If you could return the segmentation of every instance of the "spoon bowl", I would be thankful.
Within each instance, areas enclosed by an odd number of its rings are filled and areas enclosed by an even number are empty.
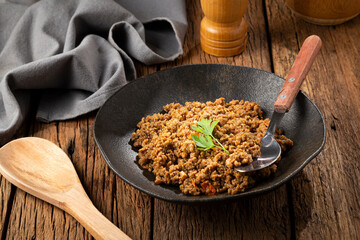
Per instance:
[[[236,168],[237,172],[249,172],[258,170],[269,166],[278,160],[281,154],[281,148],[279,144],[276,140],[273,134],[267,132],[263,138],[262,137],[261,153],[260,157],[255,158],[254,161],[247,165]]]
[[[12,141],[0,148],[0,172],[6,179],[19,188],[66,211],[76,219],[97,239],[131,239],[114,225],[104,216],[97,210],[88,197],[83,188],[73,165],[71,161],[65,153],[55,144],[47,140],[34,137],[22,138]]]

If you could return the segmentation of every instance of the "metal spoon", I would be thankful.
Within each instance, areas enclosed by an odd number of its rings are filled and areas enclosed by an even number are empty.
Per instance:
[[[127,235],[114,225],[103,215],[96,209],[86,194],[77,175],[74,167],[71,161],[65,153],[57,146],[48,140],[32,137],[16,139],[3,146],[0,150],[0,172],[6,179],[19,188],[33,195],[62,209],[70,214],[76,219],[88,230],[91,235],[97,239],[130,239]]]
[[[267,131],[262,139],[262,144],[260,150],[260,156],[258,157],[252,162],[247,165],[236,167],[235,170],[241,172],[249,172],[259,170],[269,166],[275,162],[281,156],[281,148],[277,141],[275,140],[274,135],[276,127],[278,126],[285,113],[289,111],[297,95],[301,85],[316,57],[322,45],[321,39],[317,35],[312,35],[305,40],[293,65],[280,92],[274,105],[274,111]]]

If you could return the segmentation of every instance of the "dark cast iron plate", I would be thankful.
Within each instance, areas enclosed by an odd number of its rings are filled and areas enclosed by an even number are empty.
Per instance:
[[[247,196],[258,194],[272,190],[288,181],[316,156],[324,146],[325,140],[325,127],[324,120],[318,108],[307,96],[300,91],[291,109],[285,116],[279,126],[285,130],[285,135],[294,141],[294,146],[287,152],[278,165],[278,171],[271,177],[260,182],[243,193],[232,195],[226,193],[213,196],[193,196],[183,195],[177,186],[158,185],[153,182],[155,178],[153,174],[141,168],[137,163],[137,153],[130,143],[131,134],[136,130],[136,126],[143,116],[161,112],[164,105],[173,102],[178,102],[182,104],[188,101],[198,101],[202,102],[211,101],[223,96],[227,102],[233,99],[257,102],[265,112],[264,117],[271,117],[275,100],[284,82],[284,79],[272,73],[252,68],[228,65],[212,64],[200,64],[198,65],[185,65],[157,72],[143,77],[133,81],[123,87],[112,96],[102,107],[97,114],[94,127],[94,134],[96,142],[106,162],[119,177],[132,186],[154,197],[168,201],[186,203],[199,203],[232,200]]]

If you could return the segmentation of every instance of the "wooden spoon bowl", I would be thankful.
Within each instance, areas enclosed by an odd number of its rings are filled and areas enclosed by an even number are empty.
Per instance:
[[[68,157],[58,146],[47,140],[34,137],[27,138],[21,138],[8,143],[0,149],[0,172],[6,179],[19,188],[29,193],[62,209],[70,214],[76,219],[89,231],[91,235],[97,239],[131,239],[114,225],[104,216],[97,210],[88,197],[82,186],[75,169],[71,161]]]

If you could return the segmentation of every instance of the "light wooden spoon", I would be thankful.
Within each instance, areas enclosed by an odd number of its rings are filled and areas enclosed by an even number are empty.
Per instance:
[[[58,146],[47,140],[34,137],[15,139],[4,146],[0,149],[0,172],[6,179],[19,188],[29,193],[62,209],[77,219],[92,236],[97,239],[131,239],[113,224],[103,215],[97,210],[88,197],[82,186],[74,167],[71,161],[68,157]]]

